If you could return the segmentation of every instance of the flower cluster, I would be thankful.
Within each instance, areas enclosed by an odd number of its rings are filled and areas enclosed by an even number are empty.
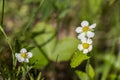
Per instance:
[[[29,62],[29,58],[31,58],[33,56],[31,52],[26,52],[28,51],[24,48],[23,47],[20,51],[20,53],[16,53],[15,56],[18,60],[20,62],[24,62],[28,63]]]
[[[93,32],[95,27],[96,27],[96,23],[95,23],[91,25],[90,26],[88,21],[82,21],[81,24],[81,26],[77,27],[75,31],[77,32],[75,33],[79,33],[78,38],[79,39],[81,40],[81,44],[78,45],[78,48],[81,52],[82,50],[84,54],[86,54],[92,50],[92,38],[94,37],[95,33]]]

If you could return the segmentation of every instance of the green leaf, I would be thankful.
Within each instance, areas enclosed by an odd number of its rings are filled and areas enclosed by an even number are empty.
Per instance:
[[[83,52],[78,51],[76,53],[75,51],[75,55],[74,53],[72,60],[71,58],[71,63],[70,64],[72,68],[76,68],[78,66],[85,60],[89,59],[89,57],[85,54],[81,53]]]
[[[30,80],[34,80],[34,78],[32,74],[28,73],[29,77]]]
[[[58,11],[62,11],[66,9],[70,8],[70,0],[55,0],[55,3],[54,1],[56,8],[57,6]]]
[[[38,34],[34,39],[38,45],[42,48],[47,56],[50,60],[54,61],[58,60],[56,61],[66,61],[70,59],[73,54],[73,53],[77,48],[78,43],[79,45],[79,40],[75,39],[77,38],[69,37],[65,38],[59,41],[58,42],[56,45],[56,37],[54,28],[50,25],[46,23],[42,22],[41,22],[37,24],[36,25],[33,29],[32,31],[33,33],[37,32],[38,33],[44,31],[44,34]]]
[[[112,54],[114,53],[108,52],[107,52],[105,56],[104,54],[105,61],[103,65],[102,71],[102,75],[101,80],[106,80],[110,70],[116,60],[115,57],[116,56]]]
[[[38,75],[38,76],[36,80],[40,80],[41,78],[41,74],[42,76],[41,71]]]
[[[27,3],[37,3],[41,1],[39,0],[25,0],[22,2]]]
[[[53,6],[51,2],[51,0],[44,0],[44,2],[41,7],[40,12],[41,10],[42,18],[44,19],[48,19],[48,16],[49,18],[52,12]]]
[[[58,62],[61,61],[66,61],[70,59],[74,52],[77,48],[77,46],[79,42],[80,41],[75,38],[69,37],[68,37],[66,38],[65,38],[59,41],[54,52],[52,52],[54,53],[50,55],[52,55],[51,58],[54,62],[55,61],[57,60]]]
[[[94,70],[90,64],[88,64],[87,69],[88,67],[87,71],[88,69],[88,74],[91,79],[94,79],[95,74]]]
[[[38,22],[34,27],[32,30],[33,33],[38,33],[44,31],[44,30],[46,26],[47,25],[43,22]]]
[[[103,0],[91,0],[93,1],[89,0],[88,1],[89,8],[93,15],[98,11],[100,11],[101,7],[101,5],[103,2]]]
[[[95,15],[97,16],[101,15],[98,13],[100,13],[102,9],[101,10],[102,7],[101,6],[103,2],[103,0],[85,0],[80,2],[82,3],[81,6],[81,12],[79,13],[80,17],[80,19],[85,20],[86,20],[86,19],[91,21],[92,19]],[[95,20],[94,18],[93,20]],[[89,13],[89,14],[88,15],[88,13]],[[96,18],[97,20],[97,17]]]
[[[87,74],[84,72],[76,70],[75,72],[80,79],[81,80],[87,80],[88,78]]]
[[[114,65],[117,70],[120,70],[120,52],[119,52],[116,60],[114,60]]]
[[[108,79],[111,80],[120,80],[120,79],[117,79],[117,77],[118,75],[114,73],[112,73],[110,74]]]
[[[109,3],[111,5],[117,0],[110,0]]]
[[[105,63],[104,65],[103,63],[102,74],[101,80],[106,80],[108,75],[109,75],[109,71],[110,71],[112,65],[107,63]]]
[[[44,31],[44,33],[42,34],[37,34],[37,35],[34,39],[39,47],[42,48],[45,53],[50,60],[52,55],[50,55],[54,53],[53,52],[56,42],[56,37],[54,28],[50,25],[46,23],[42,22],[39,23],[35,25],[37,26],[34,27],[32,32],[35,32],[33,33],[37,32],[38,33]]]
[[[71,10],[67,9],[63,11],[59,14],[59,19],[61,19],[67,16],[67,15],[70,11]]]
[[[30,64],[33,64],[33,67],[36,68],[44,68],[48,63],[48,61],[39,49],[40,48],[34,48],[30,51],[33,53],[33,57],[31,58],[30,59]]]

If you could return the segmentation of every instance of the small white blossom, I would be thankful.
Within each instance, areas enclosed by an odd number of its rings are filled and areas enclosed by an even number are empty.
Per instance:
[[[81,39],[85,37],[91,38],[94,37],[95,33],[93,32],[92,32],[95,27],[96,27],[96,23],[93,24],[89,26],[89,22],[87,21],[82,21],[81,24],[81,26],[77,27],[75,31],[77,32],[75,33],[81,33],[78,35],[78,39]]]
[[[23,47],[20,51],[20,53],[16,53],[15,56],[18,60],[20,62],[27,62],[28,63],[29,62],[29,58],[31,58],[33,56],[31,52],[26,52],[28,51],[24,48]]]
[[[82,50],[84,54],[86,54],[92,50],[92,40],[88,38],[89,39],[85,38],[82,38],[81,40],[81,44],[78,45],[78,48],[81,52]]]

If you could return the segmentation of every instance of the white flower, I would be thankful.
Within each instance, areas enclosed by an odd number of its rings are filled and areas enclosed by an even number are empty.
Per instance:
[[[81,52],[82,50],[84,54],[86,54],[92,50],[92,40],[88,38],[89,39],[86,38],[85,38],[81,39],[81,41],[82,43],[78,45],[78,48]]]
[[[31,52],[26,52],[28,51],[24,48],[23,47],[20,51],[20,53],[16,53],[15,55],[19,62],[27,62],[28,63],[29,62],[29,58],[31,58],[33,56]]]
[[[93,32],[92,32],[95,27],[96,27],[96,23],[93,24],[89,26],[89,22],[87,21],[82,21],[81,24],[81,26],[77,27],[75,31],[78,33],[81,33],[78,35],[78,39],[81,39],[85,37],[86,35],[89,39],[90,38],[94,37],[95,33]]]

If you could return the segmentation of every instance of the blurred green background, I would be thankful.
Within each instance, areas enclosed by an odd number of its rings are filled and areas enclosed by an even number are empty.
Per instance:
[[[31,64],[35,62],[36,60],[39,61],[35,66],[38,70],[36,71],[42,71],[43,75],[44,76],[46,80],[79,80],[79,75],[72,72],[75,71],[71,69],[69,65],[69,61],[72,56],[73,52],[77,49],[77,46],[79,42],[77,39],[77,35],[75,32],[75,28],[79,26],[80,26],[81,21],[86,20],[90,22],[90,24],[94,23],[98,24],[97,25],[95,29],[95,36],[93,40],[93,49],[91,53],[90,54],[91,58],[90,62],[92,65],[95,71],[95,80],[120,80],[120,0],[3,0],[5,1],[4,12],[3,27],[6,33],[10,39],[11,40],[14,51],[15,52],[19,52],[19,50],[23,47],[27,47],[27,49],[33,52],[36,56],[32,59],[31,60]],[[11,56],[11,52],[8,45],[5,40],[3,35],[0,31],[0,65],[5,65],[3,66],[11,65],[12,60]],[[0,21],[2,21],[2,7],[3,3],[2,0],[0,0]],[[84,64],[77,68],[84,71]],[[56,60],[58,57],[58,63]],[[37,58],[35,57],[39,58],[41,59],[35,59]]]

